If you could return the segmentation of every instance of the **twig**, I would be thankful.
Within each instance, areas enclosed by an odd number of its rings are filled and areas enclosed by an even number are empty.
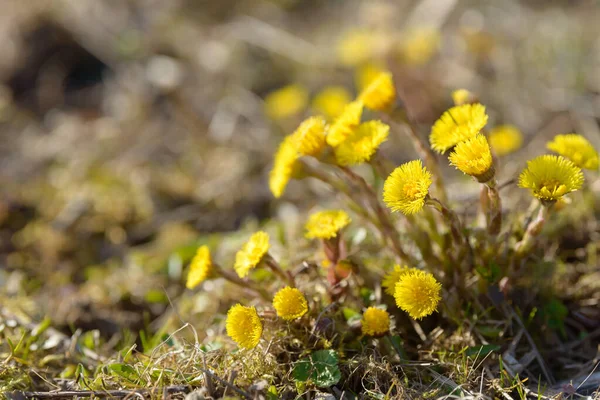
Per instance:
[[[7,393],[7,397],[12,398],[23,398],[50,399],[69,399],[75,397],[99,397],[104,398],[108,397],[125,398],[135,395],[139,395],[143,396],[148,395],[155,395],[161,393],[166,393],[170,394],[177,393],[189,393],[191,386],[185,385],[178,385],[176,386],[170,386],[153,390],[147,389],[125,390],[106,390],[102,391],[88,390],[74,390],[64,391],[42,392],[15,392]]]

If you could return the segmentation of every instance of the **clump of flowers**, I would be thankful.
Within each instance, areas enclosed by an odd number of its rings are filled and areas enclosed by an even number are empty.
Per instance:
[[[310,117],[301,123],[291,137],[292,142],[298,152],[303,155],[314,156],[318,155],[322,151],[326,144],[325,139],[326,121],[320,117]]]
[[[387,72],[382,72],[369,83],[360,94],[359,98],[368,109],[383,111],[391,107],[396,99],[396,91],[391,73]]]
[[[306,238],[311,239],[317,238],[322,239],[330,239],[337,236],[339,232],[351,222],[351,219],[345,211],[341,210],[325,210],[312,214],[306,224]]]
[[[339,86],[331,86],[326,88],[325,88],[316,95],[312,102],[313,109],[322,114],[329,120],[333,120],[339,116],[343,111],[345,106],[352,101],[352,97],[346,88]]]
[[[307,107],[309,96],[308,91],[303,87],[297,84],[291,84],[270,93],[265,99],[265,111],[268,116],[273,119],[283,119],[299,113]]]
[[[308,312],[308,303],[303,293],[299,289],[288,287],[284,287],[275,294],[273,301],[273,306],[276,311],[277,316],[285,320],[294,320],[300,318]]]
[[[390,328],[390,320],[389,313],[385,310],[380,308],[374,307],[369,307],[363,314],[361,322],[361,329],[363,334],[365,335],[377,337],[383,336],[389,332]]]
[[[493,128],[489,133],[488,141],[492,149],[497,156],[503,156],[511,153],[517,150],[522,146],[523,140],[523,136],[519,129],[512,125],[501,125]]]
[[[484,135],[478,134],[477,136],[462,142],[456,145],[453,152],[449,155],[450,164],[454,166],[462,172],[475,178],[480,182],[484,183],[490,181],[494,176],[494,172],[493,161],[490,147],[486,138]]]
[[[269,249],[269,235],[263,231],[258,231],[252,235],[248,241],[236,255],[234,268],[239,277],[242,278],[246,277],[251,270],[257,267],[266,255]]]
[[[269,175],[269,186],[272,193],[277,199],[282,196],[288,183],[293,176],[298,167],[298,160],[300,156],[292,137],[288,136],[282,141],[276,154],[275,155],[274,163]]]
[[[379,121],[369,121],[362,124],[340,144],[335,149],[335,156],[338,163],[343,166],[354,165],[369,161],[379,147],[387,138],[389,134],[389,126]]]
[[[580,189],[583,183],[584,178],[581,169],[564,157],[551,155],[543,155],[528,161],[527,166],[523,171],[519,177],[519,186],[530,190],[533,196],[545,202],[554,202],[566,194]]]
[[[237,304],[230,308],[227,314],[226,325],[227,334],[242,348],[251,349],[256,347],[259,343],[263,330],[263,325],[257,312],[255,307],[248,307]]]
[[[192,289],[196,287],[211,275],[213,268],[210,253],[208,246],[204,245],[199,247],[191,262],[187,277],[186,286],[188,289]]]
[[[455,146],[461,142],[476,136],[484,128],[487,123],[488,117],[484,106],[478,103],[474,104],[466,104],[453,107],[446,111],[442,115],[435,123],[432,128],[430,136],[430,141],[432,149],[439,153],[443,153]]]
[[[415,160],[404,164],[394,170],[386,180],[384,184],[383,193],[383,199],[387,206],[394,211],[399,211],[407,215],[415,214],[422,209],[429,192],[429,188],[432,182],[432,178],[431,174],[422,164],[421,160]]]
[[[326,139],[327,144],[333,147],[337,147],[346,140],[360,123],[363,109],[364,106],[362,101],[355,101],[348,104],[341,113],[334,121],[330,127]]]
[[[568,159],[580,168],[592,170],[597,170],[599,166],[599,160],[598,153],[586,138],[577,134],[556,135],[554,139],[547,144],[548,149]]]
[[[437,310],[438,303],[441,299],[441,285],[432,274],[424,271],[414,270],[403,275],[397,283],[394,293],[397,306],[406,312],[414,319],[420,319],[430,315]]]

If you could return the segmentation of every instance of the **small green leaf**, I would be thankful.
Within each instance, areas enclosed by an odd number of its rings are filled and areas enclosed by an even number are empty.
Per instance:
[[[107,364],[107,368],[110,374],[118,376],[132,382],[136,381],[138,379],[138,375],[135,369],[130,365],[122,363]]]
[[[495,351],[498,351],[501,347],[501,346],[490,344],[486,345],[484,345],[478,346],[468,347],[465,352],[465,355],[469,357],[475,357],[479,358],[484,357],[491,353]]]
[[[336,384],[341,378],[341,373],[338,367],[338,361],[337,354],[332,350],[320,350],[313,353],[308,357],[301,360],[295,365],[292,375],[296,381],[303,382],[310,380],[314,382],[317,387],[327,387]]]

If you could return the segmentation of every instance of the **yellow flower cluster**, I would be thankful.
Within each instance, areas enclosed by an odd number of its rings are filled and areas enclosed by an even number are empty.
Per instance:
[[[227,314],[226,325],[226,332],[241,348],[251,349],[257,346],[262,335],[263,327],[262,323],[255,308],[242,306],[241,304],[236,304],[230,308]]]
[[[315,238],[324,239],[330,239],[337,236],[338,232],[347,226],[352,221],[346,212],[342,210],[325,210],[312,214],[306,224],[306,238],[311,239]]]
[[[533,196],[543,201],[550,202],[554,202],[566,194],[577,190],[581,188],[584,179],[582,171],[571,161],[561,156],[549,155],[541,155],[527,162],[527,166],[519,176],[519,187],[530,189]]]
[[[187,276],[186,287],[189,289],[193,289],[208,278],[212,272],[212,263],[210,253],[208,246],[204,245],[199,247],[195,255],[190,264],[190,268]]]
[[[364,105],[363,105],[362,101],[355,101],[348,104],[330,126],[326,139],[327,144],[335,148],[345,141],[360,123]]]
[[[391,73],[387,72],[382,72],[369,83],[369,85],[365,87],[358,97],[364,104],[368,108],[373,110],[384,111],[390,108],[393,104],[396,98],[396,91]]]
[[[517,150],[521,147],[523,140],[522,133],[515,127],[511,125],[502,125],[495,127],[490,131],[488,140],[491,148],[497,156],[503,156],[511,153]]]
[[[321,117],[310,117],[301,123],[294,133],[291,135],[291,139],[296,151],[302,155],[315,156],[321,152],[325,146],[325,139],[326,121]]]
[[[251,236],[248,242],[245,243],[241,250],[237,251],[234,268],[239,277],[243,278],[248,275],[249,272],[259,264],[267,253],[269,248],[269,235],[263,231],[258,231]]]
[[[488,117],[484,106],[478,103],[474,104],[466,104],[453,107],[446,111],[442,115],[435,123],[432,128],[430,136],[430,141],[432,149],[442,154],[459,143],[475,136],[484,128],[487,123]]]
[[[289,181],[291,179],[298,168],[298,160],[300,155],[296,148],[292,137],[288,136],[281,143],[274,157],[274,163],[269,176],[269,188],[276,199],[282,196]]]
[[[552,151],[572,161],[577,166],[584,169],[597,170],[599,166],[599,160],[598,153],[586,138],[577,134],[566,134],[564,135],[557,135],[552,141],[547,144],[547,148]]]
[[[348,136],[341,144],[336,147],[334,151],[337,162],[343,166],[349,166],[359,164],[370,160],[380,146],[387,138],[389,134],[389,126],[379,121],[369,121],[359,125],[357,129]]]
[[[390,326],[390,320],[389,313],[385,310],[375,307],[369,307],[363,314],[361,322],[361,329],[363,334],[365,335],[377,337],[383,336],[389,332]]]
[[[394,294],[397,306],[410,315],[413,319],[421,319],[431,314],[436,311],[440,299],[441,285],[434,277],[431,273],[415,269],[403,274],[397,283]]]
[[[382,286],[387,294],[393,296],[395,292],[396,284],[405,273],[406,273],[412,270],[406,266],[395,265],[392,271],[385,275],[382,281]]]
[[[487,182],[494,177],[493,161],[490,147],[485,136],[479,133],[478,135],[465,141],[458,143],[449,157],[450,163],[462,172],[466,174],[474,177],[479,181],[483,183]]]
[[[286,320],[293,320],[301,317],[308,312],[308,304],[306,299],[302,292],[296,288],[284,287],[275,294],[273,301],[273,306],[278,316]]]
[[[421,160],[415,160],[404,164],[395,169],[385,181],[383,189],[383,199],[387,206],[394,211],[399,211],[407,215],[415,214],[423,208],[432,180],[432,175],[422,164]]]
[[[289,117],[298,113],[306,107],[309,95],[307,90],[301,86],[296,84],[292,84],[281,88],[267,95],[264,106],[266,114],[273,119],[281,119]]]
[[[323,115],[330,120],[337,118],[343,111],[347,104],[351,102],[351,95],[344,87],[338,86],[332,86],[324,89],[316,95],[312,102],[312,106],[315,110]]]

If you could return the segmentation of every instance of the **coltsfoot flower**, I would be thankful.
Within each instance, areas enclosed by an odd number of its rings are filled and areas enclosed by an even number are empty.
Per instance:
[[[357,129],[353,132],[338,146],[334,149],[335,157],[338,163],[343,166],[349,166],[358,164],[369,161],[381,144],[387,139],[390,130],[389,126],[380,121],[369,121],[359,125]]]
[[[478,134],[477,136],[462,142],[456,145],[453,152],[449,156],[450,163],[462,172],[468,175],[475,177],[478,181],[483,183],[487,182],[494,177],[494,169],[492,156],[490,147],[486,138],[483,134]]]
[[[287,136],[280,145],[274,157],[274,163],[269,175],[269,186],[271,191],[275,198],[281,197],[285,191],[287,185],[289,181],[293,176],[298,167],[298,160],[300,156],[293,141],[292,136]]]
[[[240,304],[236,304],[230,308],[227,314],[226,325],[226,333],[241,347],[251,349],[257,346],[260,340],[263,330],[263,326],[255,307],[245,307]]]
[[[258,231],[252,235],[248,241],[244,245],[237,253],[234,268],[239,277],[243,278],[248,275],[249,271],[255,268],[262,260],[267,253],[269,248],[269,235],[263,231]]]
[[[475,104],[466,104],[453,107],[446,111],[442,115],[435,123],[432,128],[430,136],[430,142],[432,149],[439,153],[443,153],[461,142],[476,136],[486,124],[488,119],[485,108],[482,104],[477,103]]]
[[[475,95],[471,92],[465,89],[457,89],[452,92],[451,96],[456,107],[465,104],[471,103],[475,101],[476,99]]]
[[[313,109],[322,114],[329,120],[333,120],[339,116],[343,111],[345,106],[352,101],[351,95],[346,88],[339,86],[331,86],[325,88],[315,96],[312,102]]]
[[[296,288],[284,287],[275,294],[273,301],[273,306],[275,309],[278,316],[286,320],[293,320],[302,317],[308,310],[308,304],[306,299],[302,292]]]
[[[577,134],[566,134],[562,135],[557,135],[552,141],[547,144],[548,149],[572,161],[577,166],[584,169],[597,170],[599,166],[599,160],[598,153],[586,138]]]
[[[390,322],[389,313],[385,310],[375,307],[369,307],[363,314],[361,330],[364,335],[372,336],[377,337],[383,336],[389,332],[390,326]]]
[[[413,319],[420,319],[429,315],[436,311],[440,299],[441,285],[434,277],[431,273],[419,270],[413,270],[403,275],[396,285],[394,296],[398,307],[409,314]]]
[[[364,105],[368,108],[373,110],[384,111],[390,107],[394,102],[396,98],[396,91],[391,73],[387,72],[382,72],[359,94],[359,99],[363,101]]]
[[[580,168],[576,166],[573,162],[561,156],[549,155],[541,155],[527,162],[527,166],[520,175],[519,180],[519,187],[530,189],[533,196],[543,201],[549,202],[553,202],[559,199],[566,194],[580,189],[584,181],[584,177]]]
[[[302,122],[292,135],[292,141],[298,152],[303,155],[314,156],[318,155],[322,151],[326,144],[325,141],[325,137],[326,121],[321,117],[310,117]]]
[[[212,263],[210,253],[208,246],[204,245],[199,247],[191,262],[186,282],[186,287],[189,289],[193,289],[208,278],[212,272]]]
[[[355,84],[359,92],[361,92],[369,86],[373,81],[375,79],[380,76],[380,74],[384,73],[388,70],[384,66],[378,63],[370,62],[360,66],[356,71],[354,79],[355,79]]]
[[[323,211],[317,212],[310,216],[305,226],[307,232],[306,232],[305,237],[309,239],[317,238],[322,239],[330,239],[337,236],[338,232],[347,226],[351,221],[351,219],[345,211],[341,210],[327,210]]]
[[[400,45],[400,53],[401,57],[407,64],[420,65],[427,63],[436,53],[440,45],[441,39],[441,35],[436,29],[429,27],[425,27],[423,28],[414,28],[404,33],[402,41]]]
[[[273,91],[266,96],[264,105],[266,114],[273,119],[282,119],[296,114],[303,110],[307,106],[309,97],[308,91],[303,87],[297,84],[292,84]]]
[[[521,147],[523,140],[523,136],[519,129],[511,125],[502,125],[495,127],[490,131],[488,140],[491,148],[497,156],[503,156],[511,153],[517,150]]]
[[[382,282],[382,286],[387,294],[394,296],[396,284],[404,274],[414,269],[406,266],[395,265],[393,269],[384,276]]]
[[[421,160],[415,160],[404,164],[395,169],[385,181],[383,189],[383,197],[384,201],[389,208],[394,211],[399,211],[406,215],[410,215],[416,213],[422,209],[432,181],[431,173],[423,166]]]
[[[359,126],[364,105],[360,99],[347,104],[342,112],[330,126],[326,138],[327,144],[333,147],[337,147]]]

